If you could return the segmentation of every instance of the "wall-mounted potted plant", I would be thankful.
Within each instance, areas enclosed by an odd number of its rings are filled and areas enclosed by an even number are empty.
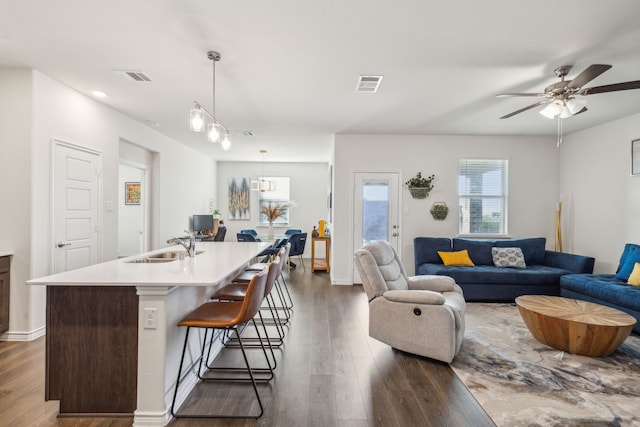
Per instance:
[[[408,187],[411,194],[413,198],[419,199],[423,199],[427,197],[434,186],[433,181],[435,178],[435,174],[425,178],[419,171],[414,177],[410,179],[405,183]]]
[[[444,202],[435,202],[432,206],[430,210],[430,212],[435,220],[443,220],[447,217],[449,209],[448,208],[447,204]]]

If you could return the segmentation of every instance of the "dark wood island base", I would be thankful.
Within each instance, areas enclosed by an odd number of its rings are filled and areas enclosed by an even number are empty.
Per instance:
[[[45,400],[60,400],[60,416],[124,416],[131,417],[136,409],[137,386],[138,332],[138,298],[135,287],[105,286],[48,286],[47,291],[46,377],[45,390]]]

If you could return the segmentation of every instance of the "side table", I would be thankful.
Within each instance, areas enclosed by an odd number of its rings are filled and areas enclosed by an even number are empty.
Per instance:
[[[312,272],[319,270],[330,272],[330,246],[331,238],[325,236],[323,237],[312,237],[311,246],[311,268]],[[325,254],[324,258],[316,258],[315,246],[317,242],[324,242],[325,248]]]

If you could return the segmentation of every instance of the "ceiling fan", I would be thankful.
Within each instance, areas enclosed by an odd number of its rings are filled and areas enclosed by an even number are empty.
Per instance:
[[[585,88],[583,86],[611,68],[611,65],[601,64],[592,64],[572,80],[564,80],[573,66],[567,65],[556,68],[553,72],[562,80],[546,87],[543,93],[510,93],[500,94],[495,97],[539,97],[544,99],[499,118],[505,119],[541,105],[549,104],[539,113],[551,119],[556,117],[565,118],[587,111],[586,101],[580,97],[584,96],[601,93],[636,89],[640,89],[640,80]]]

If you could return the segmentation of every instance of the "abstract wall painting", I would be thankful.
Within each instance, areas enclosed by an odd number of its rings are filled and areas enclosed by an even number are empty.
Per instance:
[[[228,193],[228,202],[229,220],[250,220],[250,186],[248,178],[229,178]]]

